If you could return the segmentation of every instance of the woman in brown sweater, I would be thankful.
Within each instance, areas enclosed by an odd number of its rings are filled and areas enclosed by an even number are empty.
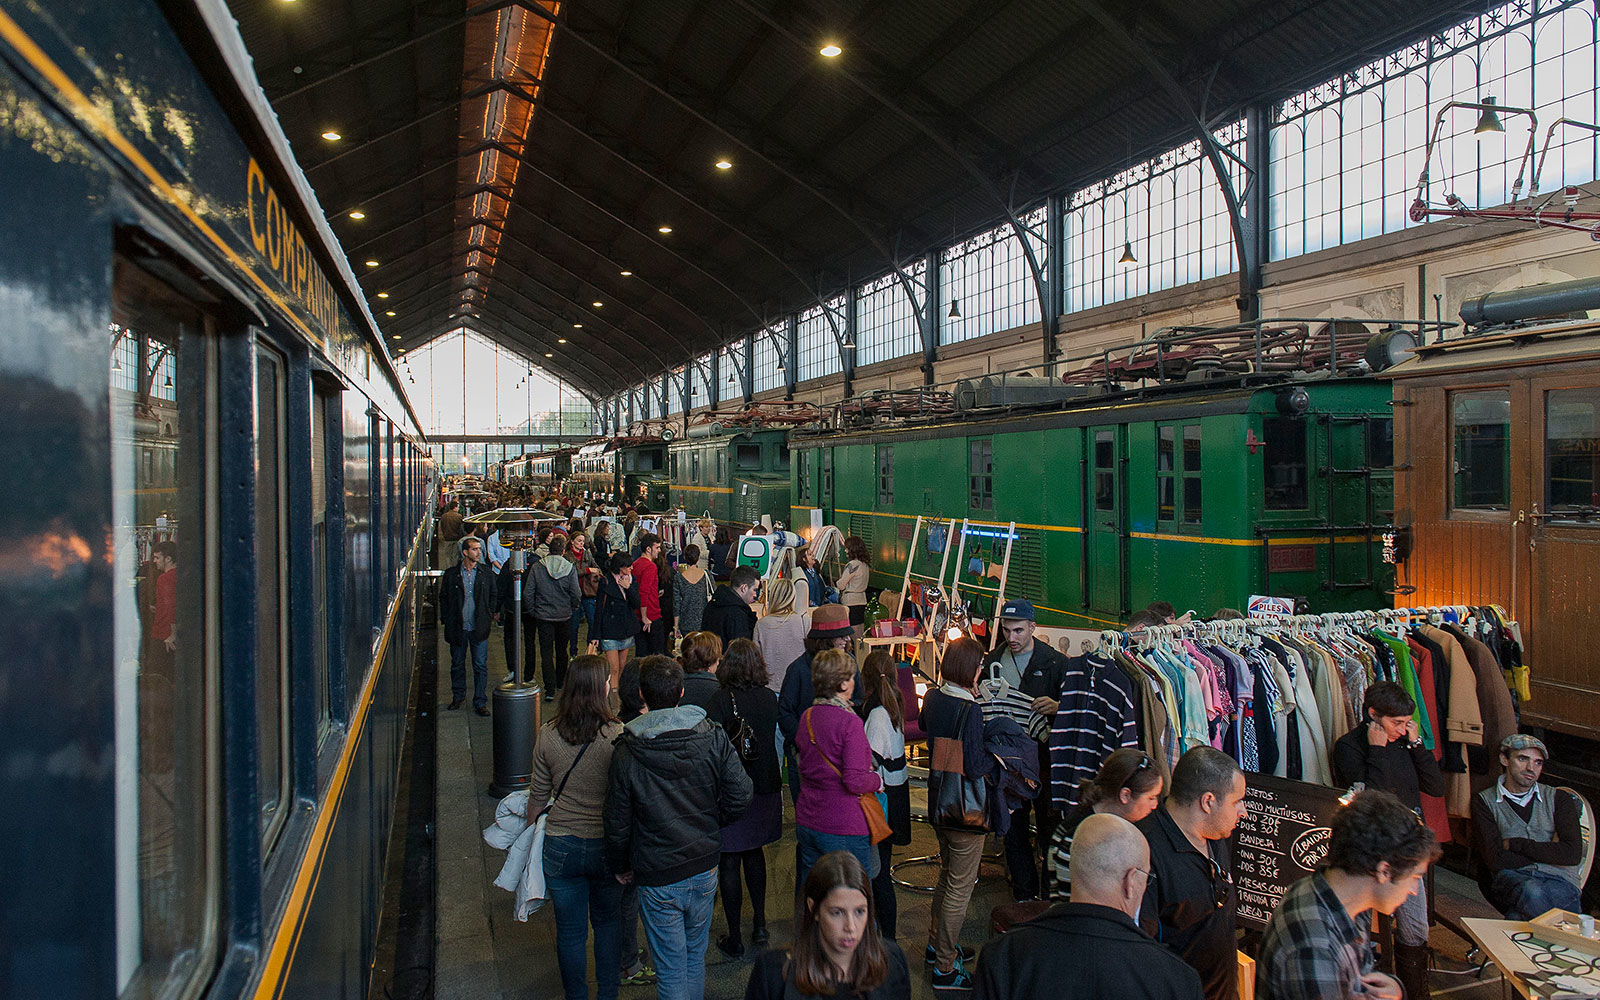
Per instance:
[[[583,948],[591,925],[594,933],[594,954],[599,1000],[616,1000],[619,964],[619,914],[622,886],[604,865],[602,816],[614,741],[623,729],[609,707],[609,670],[603,657],[586,654],[573,660],[557,703],[554,720],[542,727],[536,746],[529,800],[531,810],[549,802],[543,864],[557,923],[557,957],[567,1000],[587,1000],[587,959]]]

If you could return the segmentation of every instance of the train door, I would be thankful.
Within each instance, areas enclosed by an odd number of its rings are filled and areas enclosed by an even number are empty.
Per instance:
[[[1533,665],[1533,676],[1563,698],[1577,694],[1583,703],[1560,713],[1568,718],[1581,718],[1587,726],[1600,725],[1600,691],[1596,690],[1590,667],[1600,630],[1595,623],[1600,613],[1593,568],[1600,559],[1600,402],[1600,376],[1588,373],[1532,380],[1529,403],[1531,456],[1526,466],[1531,508],[1525,533],[1529,563],[1530,621],[1525,623],[1526,661]],[[1535,703],[1546,714],[1553,714],[1548,699],[1536,692]]]
[[[822,511],[822,524],[835,524],[833,472],[833,458],[834,450],[830,445],[818,449],[819,459],[819,494],[818,504]]]
[[[1094,609],[1119,614],[1125,610],[1126,493],[1125,472],[1126,448],[1126,429],[1122,424],[1088,427],[1089,480],[1084,494],[1090,498],[1088,523],[1083,528],[1088,534],[1088,561],[1091,605]]]

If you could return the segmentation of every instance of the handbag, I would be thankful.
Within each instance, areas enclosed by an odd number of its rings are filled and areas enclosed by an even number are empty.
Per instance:
[[[934,737],[928,776],[928,821],[936,827],[986,833],[991,831],[989,806],[991,788],[984,778],[968,778],[964,772],[964,741],[958,738]],[[968,714],[975,706],[971,703],[964,703],[958,724],[958,731],[965,732]]]
[[[736,699],[731,691],[724,691],[738,726],[729,734],[732,744],[742,763],[748,766],[755,762],[757,755],[757,744],[753,729],[742,716],[737,707]]]
[[[858,794],[858,801],[866,820],[869,830],[868,836],[871,844],[875,845],[889,838],[892,834],[883,806],[880,802],[877,791]],[[810,714],[811,708],[805,714],[807,728],[813,747],[817,744]],[[820,757],[842,778],[842,770],[817,749]]]

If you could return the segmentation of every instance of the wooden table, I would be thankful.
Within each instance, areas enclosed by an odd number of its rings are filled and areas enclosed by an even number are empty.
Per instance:
[[[1475,944],[1501,971],[1503,982],[1509,983],[1519,996],[1531,1000],[1533,993],[1524,976],[1539,971],[1537,967],[1509,936],[1513,933],[1525,930],[1537,934],[1546,929],[1528,922],[1481,918],[1462,918],[1461,923]],[[1595,950],[1600,953],[1600,942]]]

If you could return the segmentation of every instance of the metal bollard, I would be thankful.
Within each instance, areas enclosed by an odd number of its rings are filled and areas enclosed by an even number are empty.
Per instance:
[[[532,760],[541,719],[540,684],[513,681],[498,686],[492,693],[493,757],[493,780],[488,790],[493,797],[500,798],[514,791],[526,789],[531,783]]]

